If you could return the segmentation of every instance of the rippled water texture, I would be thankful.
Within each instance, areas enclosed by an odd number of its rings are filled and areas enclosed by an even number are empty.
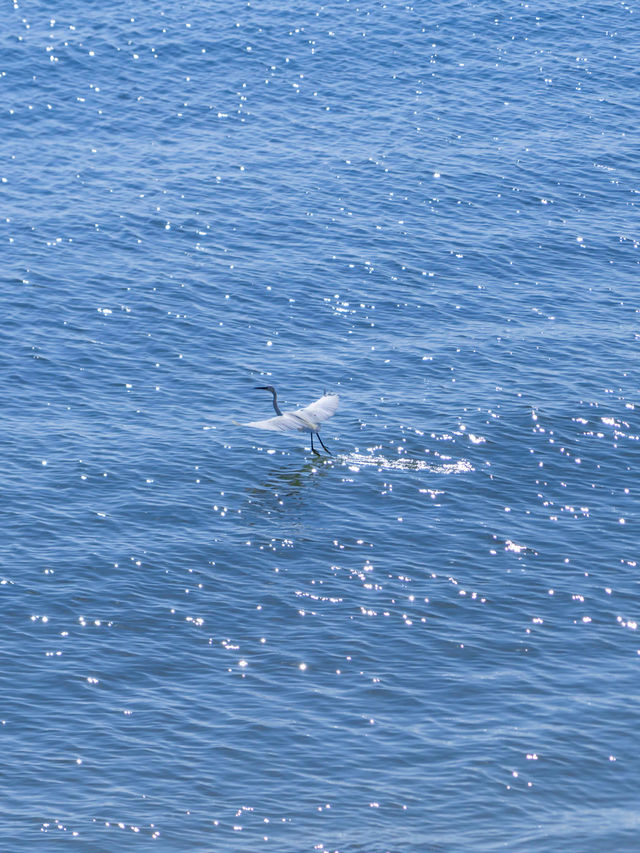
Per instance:
[[[2,11],[0,52],[3,462],[0,484],[4,529],[0,575],[2,850],[165,851],[593,851],[638,849],[640,606],[638,587],[639,369],[637,79],[640,8],[637,3],[335,2],[44,2],[17,0]],[[276,385],[285,411],[334,391],[342,402],[320,433],[332,455],[313,456],[306,435],[260,432],[235,425],[274,415],[266,384]]]

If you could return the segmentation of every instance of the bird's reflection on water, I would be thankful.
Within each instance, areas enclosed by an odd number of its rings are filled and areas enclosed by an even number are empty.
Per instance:
[[[271,514],[287,514],[289,521],[296,522],[296,517],[291,515],[291,511],[303,508],[310,493],[326,476],[334,466],[334,459],[307,460],[302,464],[292,464],[284,468],[274,468],[261,483],[248,490],[246,504],[257,510]]]

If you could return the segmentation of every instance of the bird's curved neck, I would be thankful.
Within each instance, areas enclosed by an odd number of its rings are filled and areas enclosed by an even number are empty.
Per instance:
[[[275,389],[272,390],[273,398],[273,405],[277,415],[281,417],[282,413],[278,405],[277,398],[277,393]]]

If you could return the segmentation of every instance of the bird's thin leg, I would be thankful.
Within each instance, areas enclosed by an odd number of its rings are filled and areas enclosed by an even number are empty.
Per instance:
[[[316,455],[322,455],[314,448],[313,441],[313,433],[310,433],[311,437],[311,448],[312,452]]]
[[[316,433],[316,435],[327,454],[332,455],[330,451],[325,446],[319,433]]]

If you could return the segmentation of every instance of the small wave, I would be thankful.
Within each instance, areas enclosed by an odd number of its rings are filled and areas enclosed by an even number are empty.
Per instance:
[[[463,459],[456,462],[436,464],[422,460],[405,457],[394,459],[388,459],[382,455],[377,456],[354,453],[341,458],[353,472],[364,466],[374,466],[380,469],[389,470],[416,470],[428,471],[432,473],[447,474],[460,474],[469,473],[475,470],[469,461]]]

